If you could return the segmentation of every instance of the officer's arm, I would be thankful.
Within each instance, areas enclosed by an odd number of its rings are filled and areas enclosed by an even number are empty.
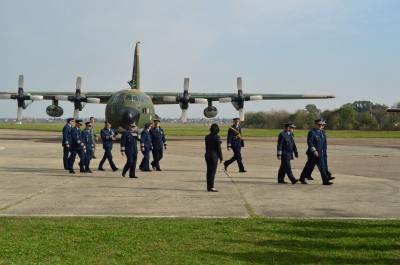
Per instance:
[[[104,142],[105,141],[107,140],[107,136],[105,132],[105,130],[101,130],[101,138]]]
[[[120,147],[122,155],[124,155],[125,151],[125,150],[126,134],[124,133],[122,133],[121,138]]]
[[[297,148],[293,137],[293,143],[294,147],[293,145],[293,151],[294,153],[296,158],[298,158],[298,153]]]
[[[68,141],[68,130],[65,126],[63,129],[63,141],[64,145],[69,145],[70,143]]]
[[[307,138],[307,144],[310,151],[312,153],[315,155],[315,154],[319,154],[318,153],[313,143],[314,135],[312,132],[313,131],[309,131]]]
[[[284,138],[282,134],[283,133],[279,134],[278,138],[277,147],[277,156],[278,160],[280,160],[282,155],[282,149]]]
[[[233,130],[229,129],[228,129],[227,144],[228,151],[231,147],[231,144],[233,132]]]
[[[165,150],[167,147],[167,143],[165,137],[164,131],[162,130],[161,129],[162,133],[162,139],[164,146]]]

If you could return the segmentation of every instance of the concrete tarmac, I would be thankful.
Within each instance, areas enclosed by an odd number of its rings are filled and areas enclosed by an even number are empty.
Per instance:
[[[161,162],[162,172],[155,171],[147,173],[137,170],[137,180],[120,176],[126,159],[119,153],[119,139],[114,145],[113,153],[115,162],[119,170],[113,173],[106,161],[103,172],[96,169],[103,153],[101,141],[97,143],[96,159],[91,162],[92,173],[79,173],[78,158],[75,163],[76,174],[70,174],[63,169],[62,158],[61,133],[12,130],[0,130],[0,216],[91,216],[95,217],[112,216],[147,217],[203,217],[232,217],[245,218],[250,216],[304,218],[325,218],[400,219],[399,175],[398,168],[400,141],[396,139],[386,139],[383,144],[381,140],[365,139],[363,143],[356,138],[357,146],[352,148],[346,140],[329,139],[329,156],[330,170],[336,178],[332,186],[323,186],[317,167],[313,174],[314,180],[305,185],[277,184],[277,175],[279,162],[276,158],[276,138],[253,138],[245,139],[245,147],[242,152],[244,163],[247,173],[239,173],[237,163],[232,164],[225,173],[221,164],[217,171],[215,185],[219,192],[207,192],[206,187],[206,167],[204,159],[204,137],[167,137],[168,147]],[[306,147],[304,138],[295,139],[301,156],[292,162],[294,176],[299,177],[306,160],[304,153]],[[233,155],[224,148],[223,155],[226,160]],[[143,157],[138,154],[138,165]],[[379,164],[371,168],[377,160]],[[222,139],[224,147],[226,139]]]

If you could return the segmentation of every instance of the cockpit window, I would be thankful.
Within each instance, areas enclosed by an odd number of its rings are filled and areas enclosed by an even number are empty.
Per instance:
[[[122,94],[115,94],[113,101],[114,102],[118,102],[121,95]]]
[[[125,100],[130,101],[132,100],[132,96],[130,95],[126,95]]]
[[[144,97],[140,96],[139,95],[140,101],[145,103],[146,101]]]
[[[139,101],[137,96],[133,96],[133,100],[135,101]]]

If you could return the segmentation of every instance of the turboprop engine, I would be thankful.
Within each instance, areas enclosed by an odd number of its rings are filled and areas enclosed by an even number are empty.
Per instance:
[[[218,113],[218,111],[216,107],[212,106],[209,106],[203,110],[205,111],[203,112],[205,117],[208,118],[214,118]]]
[[[46,112],[48,116],[53,117],[61,117],[63,114],[63,110],[60,106],[54,105],[50,105],[46,108]]]

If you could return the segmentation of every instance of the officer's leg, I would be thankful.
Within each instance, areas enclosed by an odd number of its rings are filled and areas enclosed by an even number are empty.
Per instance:
[[[80,168],[80,172],[86,172],[85,169],[85,154],[83,150],[80,150],[76,153],[78,153],[80,160],[79,164]]]
[[[290,160],[288,159],[282,159],[282,163],[283,165],[284,171],[288,176],[288,177],[292,183],[295,182],[296,182],[296,180],[292,172],[291,167]]]
[[[73,169],[73,165],[75,161],[77,151],[71,151],[71,153],[69,159],[69,168],[70,172],[71,172],[75,171]]]
[[[87,171],[91,171],[90,167],[90,163],[93,156],[93,152],[92,151],[88,151],[87,149],[87,152],[85,156],[85,170]]]
[[[132,159],[132,164],[130,168],[130,177],[134,177],[136,176],[135,173],[136,166],[137,160],[137,155],[130,155]]]
[[[149,163],[150,159],[150,150],[146,150],[145,153],[145,157],[144,170],[146,171],[150,171]]]
[[[160,170],[160,165],[159,163],[160,159],[160,154],[162,151],[163,150],[159,151],[161,150],[155,150],[155,155],[156,155],[154,159],[154,164],[157,170]]]
[[[132,156],[131,154],[126,154],[126,158],[127,160],[122,172],[122,175],[125,175],[126,173],[131,167],[133,163]]]
[[[113,161],[113,158],[111,149],[107,149],[107,158],[112,169],[113,170],[115,171],[117,169]]]
[[[281,163],[278,173],[278,183],[281,182],[285,181],[284,180],[285,174],[284,163],[282,157],[281,159]]]
[[[329,177],[327,175],[325,171],[325,166],[323,157],[319,157],[317,160],[317,166],[320,172],[322,181],[324,182],[328,182],[329,181]]]
[[[317,159],[312,153],[311,155],[307,155],[307,161],[305,167],[304,167],[302,172],[300,176],[300,181],[304,181],[307,177],[311,176],[311,173],[315,166]]]
[[[104,154],[102,159],[99,164],[99,167],[97,168],[102,169],[106,159],[107,159],[107,152],[105,148],[104,150]]]
[[[151,165],[153,169],[156,168],[157,168],[157,162],[156,162],[158,159],[158,155],[157,150],[153,149],[152,151],[153,161],[152,160]]]
[[[140,171],[141,170],[144,170],[145,158],[145,153],[146,152],[142,151],[141,150],[143,157],[139,166]]]
[[[328,177],[331,177],[332,174],[329,172],[328,167],[327,161],[327,157],[328,156],[324,155],[324,161],[325,167],[325,171]]]
[[[69,152],[69,148],[68,148],[64,146],[63,149],[63,160],[64,168],[65,170],[69,170],[69,165],[68,158]]]
[[[242,164],[241,148],[239,147],[237,148],[235,148],[234,153],[235,160],[237,161],[238,165],[240,171],[243,171],[244,169],[243,162]]]

